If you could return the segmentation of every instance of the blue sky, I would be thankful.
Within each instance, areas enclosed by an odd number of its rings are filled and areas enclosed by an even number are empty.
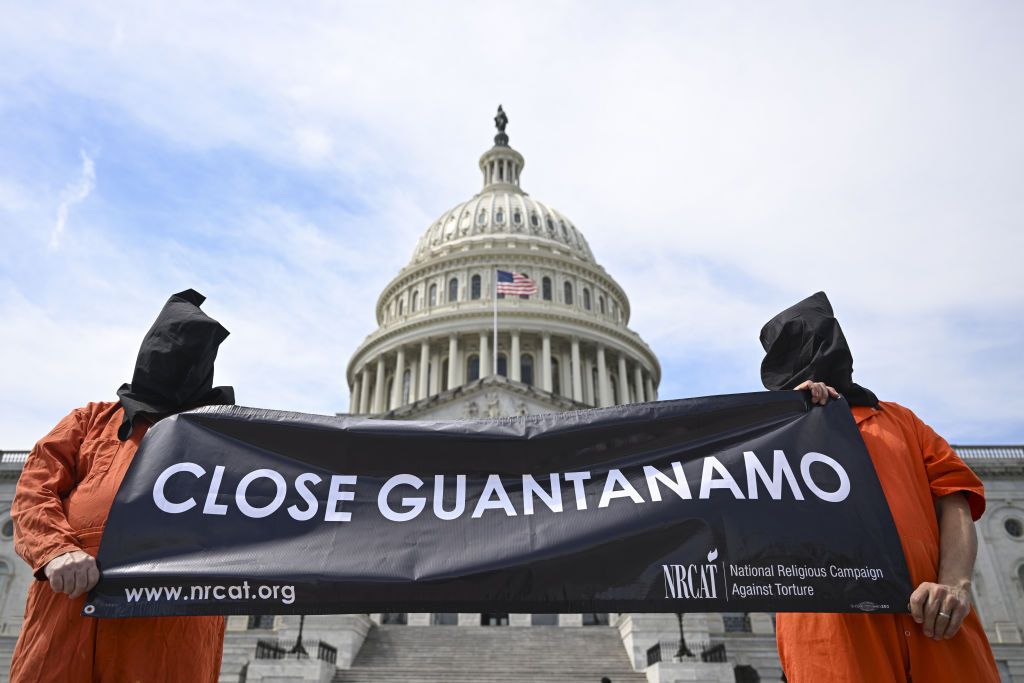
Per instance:
[[[1014,3],[866,4],[660,3],[305,3],[298,9],[270,3],[179,3],[144,6],[111,2],[97,8],[41,2],[0,9],[0,344],[0,448],[27,448],[73,406],[108,398],[129,377],[139,341],[168,294],[192,286],[209,296],[205,308],[233,332],[221,350],[216,381],[234,385],[241,404],[323,413],[346,411],[345,363],[372,329],[375,299],[434,218],[480,189],[476,159],[491,144],[493,108],[505,105],[512,144],[526,156],[523,189],[570,216],[632,299],[632,327],[651,344],[663,363],[662,398],[760,389],[758,329],[772,314],[820,288],[828,291],[855,353],[855,378],[886,399],[903,402],[953,442],[1024,443],[1024,278],[1019,258],[1024,250],[1024,7]]]

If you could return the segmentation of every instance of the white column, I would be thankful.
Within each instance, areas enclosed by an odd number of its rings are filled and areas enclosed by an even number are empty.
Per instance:
[[[449,335],[449,351],[448,358],[449,362],[448,371],[448,388],[452,389],[457,386],[458,372],[458,340],[456,334]]]
[[[419,366],[419,380],[417,386],[417,399],[425,399],[429,394],[429,386],[430,378],[428,374],[429,364],[429,340],[421,342]]]
[[[488,343],[490,334],[489,330],[480,333],[479,338],[479,377],[483,377],[490,376],[493,371],[493,364],[490,356]]]
[[[593,406],[597,405],[595,389],[593,379],[593,360],[586,356],[583,361],[583,374],[584,396],[584,402]]]
[[[441,377],[440,373],[441,363],[441,352],[438,350],[431,355],[431,362],[429,384],[429,388],[428,393],[431,395],[440,393],[441,389]]]
[[[598,371],[598,382],[599,406],[604,407],[613,405],[613,401],[610,393],[609,380],[604,347],[599,345],[597,349]]]
[[[405,365],[405,357],[404,348],[400,347],[397,351],[396,368],[394,376],[392,388],[391,405],[392,409],[397,408],[402,405],[402,388]]]
[[[379,414],[384,412],[385,400],[384,394],[385,390],[385,363],[383,353],[378,357],[377,364],[374,390],[373,409],[373,413]]]
[[[413,355],[409,360],[410,368],[410,381],[409,402],[410,404],[416,402],[418,393],[419,370],[419,359]]]
[[[361,414],[366,414],[370,412],[370,370],[368,365],[364,365],[362,369],[362,378],[359,404],[358,411]]]
[[[509,378],[516,381],[521,381],[520,350],[520,334],[518,330],[511,331],[511,348],[509,362]]]
[[[542,388],[546,391],[552,391],[552,377],[551,354],[551,335],[546,332],[542,334],[542,357],[541,361],[542,373]]]
[[[574,337],[571,341],[572,387],[572,399],[582,402],[582,380],[580,362],[580,353],[579,340]]]
[[[645,378],[645,397],[647,401],[656,401],[657,399],[654,389],[652,380],[649,374]]]
[[[637,402],[645,402],[644,389],[642,376],[642,372],[639,362],[634,365],[634,390]]]
[[[355,378],[350,396],[349,414],[354,414],[358,412],[358,405],[360,393],[360,377],[357,372]]]
[[[618,378],[619,402],[620,405],[625,405],[629,403],[629,387],[626,360],[624,355],[621,352],[618,356],[618,366],[619,380]]]

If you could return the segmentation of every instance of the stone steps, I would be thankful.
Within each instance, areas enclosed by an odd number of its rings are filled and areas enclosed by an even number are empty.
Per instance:
[[[599,683],[602,676],[607,676],[615,683],[645,683],[645,674],[633,671],[617,630],[607,627],[568,628],[555,626],[509,627],[418,627],[387,625],[373,628],[351,668],[336,673],[334,683],[505,683]]]
[[[276,636],[271,630],[249,630],[245,631],[227,631],[225,635],[222,662],[218,683],[239,683],[243,680],[242,673],[247,663],[253,659],[255,655],[256,644],[259,639],[272,639]]]

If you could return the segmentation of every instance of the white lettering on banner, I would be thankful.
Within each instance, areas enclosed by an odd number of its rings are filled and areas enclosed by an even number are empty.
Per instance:
[[[850,480],[844,468],[834,459],[829,456],[815,452],[808,452],[801,460],[801,474],[805,484],[816,497],[828,502],[840,502],[846,499],[850,492]],[[827,492],[818,487],[810,475],[810,466],[815,463],[821,463],[831,468],[839,478],[839,488],[833,492]]]
[[[272,469],[259,469],[245,475],[239,483],[235,495],[236,505],[243,514],[252,518],[263,518],[268,516],[278,509],[283,502],[286,494],[287,485],[282,475]],[[247,498],[248,487],[259,478],[265,478],[271,480],[276,485],[276,492],[272,501],[264,507],[251,506]]]
[[[504,516],[535,515],[537,499],[553,513],[565,512],[564,497],[575,500],[575,511],[588,511],[588,487],[597,502],[593,515],[608,507],[663,502],[664,491],[671,491],[667,501],[694,503],[726,495],[736,500],[804,501],[809,496],[825,502],[838,503],[850,497],[851,485],[848,473],[836,459],[813,450],[802,455],[797,468],[782,450],[775,449],[770,470],[753,450],[729,460],[732,470],[713,454],[691,461],[685,468],[679,460],[668,464],[672,474],[650,465],[628,470],[611,468],[595,477],[588,471],[549,473],[550,489],[536,481],[541,475],[522,474],[521,479],[490,474],[484,482],[470,516],[473,520],[503,512]],[[283,510],[295,521],[308,521],[322,513],[325,522],[350,522],[354,513],[343,509],[343,503],[356,500],[357,475],[333,474],[327,482],[320,475],[307,471],[294,476],[291,495],[285,475],[273,469],[257,469],[242,476],[233,496],[220,492],[228,469],[221,465],[214,466],[206,482],[207,470],[195,462],[180,462],[163,469],[153,483],[152,498],[158,509],[169,514],[180,514],[196,508],[202,492],[191,488],[194,483],[206,488],[202,514],[219,516],[230,515],[228,503],[233,499],[238,512],[256,520],[278,513],[286,501],[293,503]],[[434,475],[434,484],[421,495],[402,496],[399,503],[388,502],[394,492],[406,486],[418,491],[424,487],[424,480],[412,474],[396,474],[385,481],[376,495],[379,513],[389,521],[408,522],[428,510],[439,520],[450,521],[467,515],[467,475]],[[686,469],[693,475],[699,466],[701,474],[697,499],[693,501]],[[254,493],[253,486],[260,479],[270,480],[274,494]],[[824,480],[811,477],[813,465],[833,472]],[[181,500],[169,500],[167,489],[173,478],[172,496]],[[191,478],[173,479],[178,474],[190,474]],[[746,496],[741,487],[745,477]]]
[[[195,498],[191,497],[180,503],[172,503],[165,496],[164,489],[171,476],[180,472],[188,472],[199,478],[205,475],[206,470],[197,464],[189,462],[182,462],[169,466],[159,475],[154,484],[153,493],[154,502],[160,510],[172,514],[182,513],[196,506]]]
[[[388,497],[391,491],[398,486],[405,485],[418,489],[423,486],[423,481],[414,475],[402,474],[390,478],[382,487],[378,496],[378,506],[383,516],[390,521],[403,522],[414,519],[424,508],[427,499],[420,497],[406,497],[402,499],[401,503],[409,509],[404,512],[396,512],[388,506]]]

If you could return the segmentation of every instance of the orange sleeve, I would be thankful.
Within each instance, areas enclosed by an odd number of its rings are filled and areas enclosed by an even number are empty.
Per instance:
[[[49,561],[66,552],[81,549],[66,518],[62,499],[68,495],[75,485],[75,467],[79,451],[87,430],[89,414],[88,408],[81,408],[74,411],[59,422],[54,429],[37,443],[27,458],[17,485],[11,508],[11,515],[15,528],[15,550],[32,568],[37,579],[46,580],[42,570]]]
[[[947,441],[937,434],[926,424],[912,414],[924,458],[924,462],[932,494],[936,498],[961,491],[967,498],[974,521],[980,519],[986,507],[983,484],[976,474],[959,458]]]

